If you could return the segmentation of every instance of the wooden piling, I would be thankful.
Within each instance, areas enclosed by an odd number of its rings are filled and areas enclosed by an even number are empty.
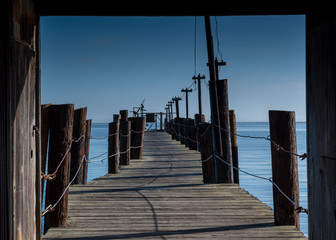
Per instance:
[[[201,151],[202,166],[203,178],[203,182],[206,183],[216,183],[214,164],[213,153],[212,138],[212,134],[211,127],[209,123],[201,123],[197,126],[199,126],[200,139]]]
[[[163,114],[164,113],[160,112],[160,131],[163,131]]]
[[[70,151],[73,131],[74,109],[74,104],[66,104],[64,105],[52,105],[50,112],[51,115],[50,120],[50,135],[48,161],[48,173],[50,174],[55,172],[58,166],[59,166],[58,170],[54,179],[47,181],[46,190],[46,206],[56,203],[65,190],[70,181]],[[68,207],[68,191],[66,191],[63,197],[53,211],[46,214],[44,221],[44,229],[45,233],[50,227],[64,227],[67,225]],[[62,163],[60,162],[64,159]]]
[[[221,158],[231,165],[230,166],[221,161],[217,161],[217,174],[218,180],[217,178],[218,183],[234,183],[233,173],[233,169],[232,167],[233,163],[232,158],[231,144],[230,125],[229,113],[228,92],[227,81],[228,80],[225,79],[216,81],[217,86],[218,108],[218,112],[220,123],[221,145],[222,153]]]
[[[185,144],[185,123],[184,125],[185,118],[179,118],[178,123],[179,132],[180,136],[180,142],[181,144]]]
[[[85,147],[85,139],[86,125],[87,109],[86,107],[84,108],[75,109],[74,114],[73,137],[75,141],[73,142],[71,150],[71,162],[70,179],[72,179],[76,174],[79,168],[81,169],[79,171],[73,182],[73,184],[78,184],[82,183],[83,175],[83,166],[84,162],[81,166],[81,163],[84,155]]]
[[[176,118],[172,120],[171,123],[171,132],[172,140],[178,140],[178,136],[177,123],[177,118]]]
[[[272,168],[272,176],[273,180],[284,193],[297,204],[299,205],[299,193],[298,174],[297,157],[284,151],[280,151],[278,146],[271,142]],[[296,153],[297,153],[295,112],[285,111],[269,111],[269,123],[271,140],[273,141],[284,149]],[[274,216],[276,226],[277,225],[294,225],[300,230],[299,214],[296,211],[296,207],[283,196],[275,186],[273,186]]]
[[[237,137],[236,120],[236,116],[234,110],[230,110],[229,112],[230,118],[230,123],[231,141],[232,159],[232,163],[235,168],[239,168],[238,155],[238,148]],[[239,184],[239,172],[237,169],[233,169],[233,174],[234,182],[235,184]]]
[[[131,122],[129,121],[121,121],[120,124],[120,165],[128,165],[130,164],[131,152],[130,145],[131,147]]]
[[[197,128],[195,126],[195,120],[193,119],[189,119],[188,122],[188,129],[189,145],[189,150],[197,150]]]
[[[84,152],[87,161],[83,162],[83,171],[82,184],[87,184],[88,166],[89,154],[90,144],[91,130],[92,120],[90,119],[88,120],[86,120],[86,125],[85,142]]]
[[[194,119],[196,131],[197,145],[198,152],[199,151],[201,151],[200,147],[199,134],[199,130],[198,126],[199,124],[205,122],[205,116],[203,113],[201,117],[199,117],[199,114],[195,114],[194,117],[195,121]],[[201,122],[200,121],[201,119]]]
[[[114,120],[116,120],[116,121],[109,123],[109,127],[108,148],[108,173],[115,173],[113,174],[119,173],[119,118],[115,117]]]
[[[120,121],[128,121],[128,110],[120,110]]]
[[[183,123],[184,127],[185,140],[184,145],[185,143],[185,147],[189,147],[189,143],[190,141],[189,136],[190,132],[189,130],[190,126],[189,125],[189,119],[190,121],[189,117],[188,119],[186,118]]]
[[[131,122],[131,159],[140,159],[142,158],[143,146],[144,136],[146,120],[146,117],[134,117],[129,119]]]

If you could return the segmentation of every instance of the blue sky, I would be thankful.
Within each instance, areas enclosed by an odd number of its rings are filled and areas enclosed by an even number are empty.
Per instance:
[[[144,99],[145,108],[151,112],[165,112],[164,107],[174,96],[182,96],[184,101],[180,101],[180,116],[185,116],[185,98],[180,91],[193,83],[192,76],[199,73],[209,79],[209,72],[206,66],[207,56],[204,21],[203,17],[197,17],[196,32],[196,58],[195,57],[195,17],[41,17],[42,103],[62,104],[73,103],[76,108],[88,106],[88,118],[92,118],[94,122],[109,122],[120,109],[130,110]],[[217,16],[217,32],[215,17],[211,18],[214,44],[216,57],[225,60],[228,66],[220,67],[220,78],[228,79],[230,109],[235,109],[238,121],[268,121],[268,110],[286,110],[295,111],[297,121],[305,121],[305,18],[302,14],[295,16]],[[202,107],[208,121],[210,119],[208,89],[204,82],[202,88]],[[192,115],[198,112],[197,92],[193,86],[193,91],[189,96],[189,114]]]

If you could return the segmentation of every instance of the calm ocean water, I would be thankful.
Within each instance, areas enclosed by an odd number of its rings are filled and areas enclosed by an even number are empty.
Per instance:
[[[254,174],[268,178],[272,176],[271,167],[271,159],[270,142],[265,140],[244,138],[238,137],[238,147],[239,167],[244,170]],[[91,139],[90,146],[90,157],[93,161],[89,163],[88,181],[107,173],[107,161],[103,159],[107,156],[108,145],[107,140],[108,139],[100,140]],[[272,186],[270,182],[256,178],[246,174],[240,173],[240,186],[249,192],[263,202],[272,207],[273,207],[273,203]],[[254,136],[269,136],[269,131],[268,122],[254,123],[237,123],[237,130],[238,134]],[[298,160],[300,196],[300,205],[307,208],[307,182],[306,161]],[[296,124],[297,136],[297,150],[299,154],[306,152],[306,123],[300,122]],[[108,125],[103,123],[93,123],[92,126],[91,135],[98,138],[108,136]],[[301,226],[301,231],[308,237],[308,228],[307,215],[302,213],[300,218]],[[93,160],[92,158],[96,156],[100,156]]]

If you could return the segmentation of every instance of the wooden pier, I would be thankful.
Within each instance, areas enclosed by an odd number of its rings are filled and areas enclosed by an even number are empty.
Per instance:
[[[66,228],[50,228],[42,239],[141,239],[298,239],[305,239],[304,235],[293,226],[275,226],[272,209],[235,184],[202,184],[202,178],[201,157],[198,151],[188,149],[177,141],[171,140],[171,136],[163,132],[145,132],[143,159],[131,160],[130,166],[121,166],[120,174],[108,174],[91,181],[86,185],[74,185],[70,187],[68,224]]]

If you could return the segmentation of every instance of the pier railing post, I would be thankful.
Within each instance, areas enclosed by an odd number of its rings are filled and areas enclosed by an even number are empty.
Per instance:
[[[79,141],[74,141],[71,148],[71,162],[70,179],[71,179],[75,176],[78,169],[80,168],[80,170],[73,182],[73,184],[78,184],[82,183],[83,175],[83,165],[81,165],[81,162],[84,155],[85,147],[85,141],[86,123],[87,109],[86,107],[84,108],[80,108],[75,110],[74,113],[73,134],[73,138]]]
[[[63,105],[52,105],[50,111],[50,135],[48,161],[48,173],[53,174],[64,157],[64,162],[60,165],[55,177],[53,180],[47,181],[46,188],[46,206],[48,206],[55,203],[63,193],[70,181],[70,151],[67,155],[67,153],[71,146],[73,130],[74,110],[74,104],[67,104]],[[66,191],[63,197],[53,211],[45,215],[44,229],[45,233],[50,227],[64,227],[67,225],[68,207],[68,191]]]
[[[195,120],[193,119],[189,119],[188,122],[188,132],[189,142],[188,144],[189,150],[197,150],[197,130],[195,126]]]
[[[235,168],[239,168],[238,155],[238,148],[237,137],[236,120],[236,116],[234,110],[230,110],[229,112],[230,116],[230,124],[231,140],[232,158],[232,163]],[[235,184],[239,184],[239,172],[237,169],[233,169],[233,174],[234,182]]]
[[[189,141],[190,143],[189,136],[190,132],[189,130],[190,126],[189,125],[189,120],[191,119],[187,118],[186,118],[183,123],[184,125],[184,129],[185,143],[184,141],[185,147],[189,147]]]
[[[131,159],[140,159],[142,158],[143,148],[144,136],[146,120],[146,117],[134,117],[129,119],[131,122]]]
[[[206,183],[216,183],[214,163],[213,149],[212,142],[212,134],[211,127],[209,123],[201,123],[198,125],[199,129],[199,133],[200,139],[199,137],[201,148],[202,169],[203,175],[203,182]]]
[[[184,122],[185,118],[181,118],[181,116],[178,121],[178,123],[179,131],[178,131],[180,135],[180,142],[181,144],[185,144],[185,126]]]
[[[299,205],[299,193],[298,174],[297,157],[292,154],[279,150],[279,147],[274,144],[275,143],[288,151],[297,153],[295,112],[285,111],[269,111],[269,122],[271,142],[272,168],[272,177],[275,184],[291,199],[297,204]],[[294,225],[300,230],[299,214],[296,210],[295,206],[284,197],[274,185],[273,187],[274,214],[275,224],[278,225]]]
[[[90,119],[88,120],[86,120],[86,125],[85,142],[84,153],[86,157],[87,161],[83,162],[83,171],[82,184],[87,184],[88,168],[89,152],[90,148],[90,144],[91,130],[92,120]]]
[[[198,126],[199,124],[205,122],[205,116],[206,115],[202,114],[201,118],[199,114],[195,114],[194,116],[195,118],[195,122],[194,120],[195,124],[196,135],[197,141],[197,147],[198,151],[201,151],[200,147],[199,130],[199,126]],[[201,119],[201,122],[200,121]]]
[[[131,150],[130,148],[131,144],[131,123],[128,119],[128,110],[120,110],[120,158],[120,165],[128,165],[130,164]]]
[[[114,122],[109,123],[108,152],[108,173],[119,173],[119,116],[121,115],[116,116],[115,114],[114,118]]]
[[[227,79],[221,80],[216,81],[217,88],[218,108],[218,112],[220,124],[220,128],[222,156],[223,160],[232,165],[231,139],[230,132],[229,108],[228,99],[228,94]],[[221,161],[217,161],[217,171],[218,183],[234,183],[233,172],[233,168]]]

